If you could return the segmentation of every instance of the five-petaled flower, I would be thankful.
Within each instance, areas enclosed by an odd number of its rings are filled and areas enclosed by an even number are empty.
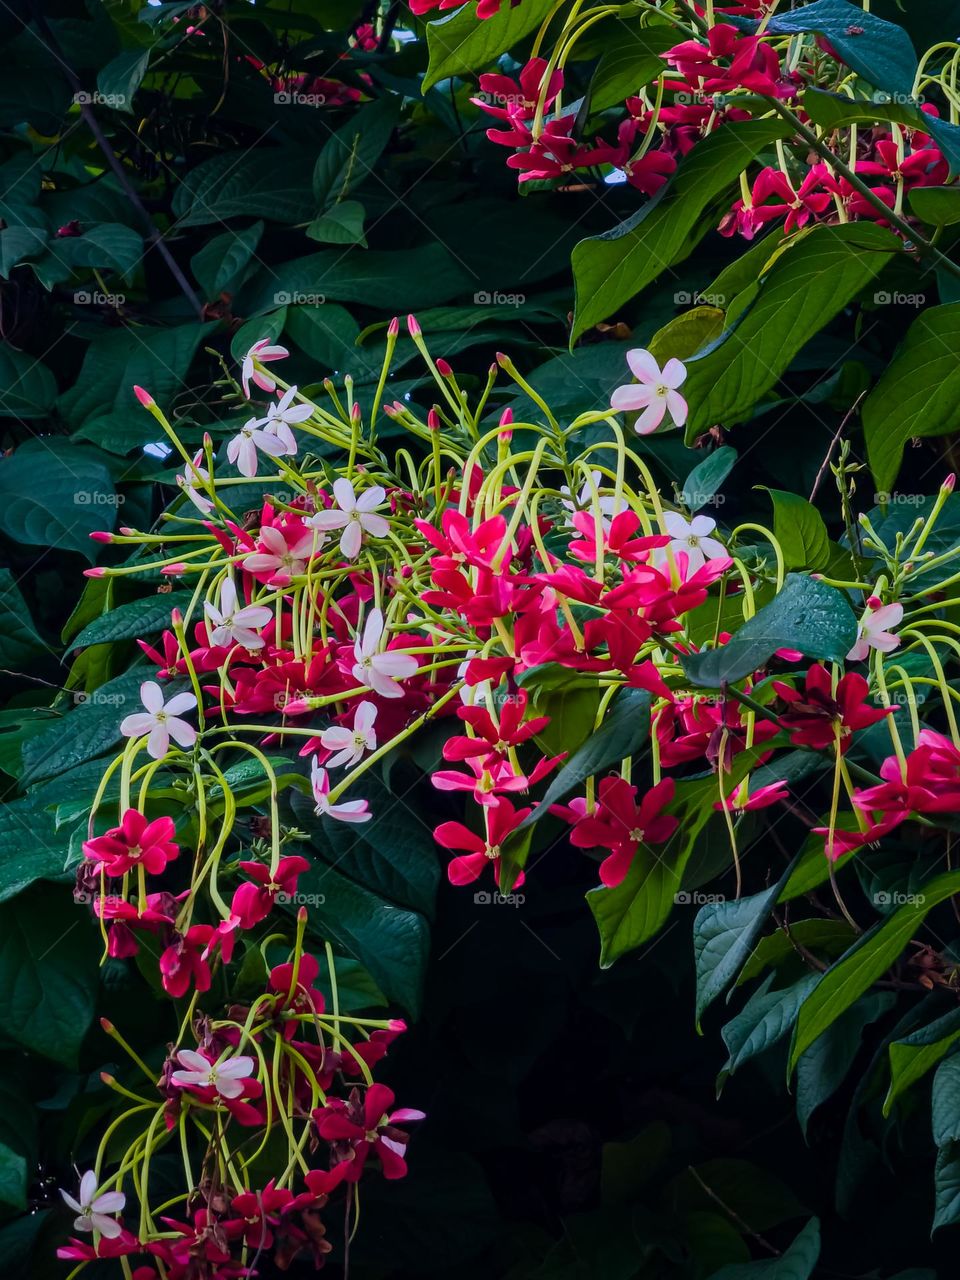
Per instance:
[[[381,642],[385,627],[383,615],[380,609],[374,608],[369,613],[361,636],[355,640],[352,676],[382,697],[389,698],[403,697],[403,691],[397,682],[413,675],[419,669],[416,656],[387,650],[381,651]]]
[[[219,605],[215,606],[209,601],[204,601],[204,611],[212,626],[208,628],[211,645],[216,647],[238,644],[248,650],[263,648],[264,641],[256,629],[265,626],[273,616],[273,611],[267,606],[250,605],[239,608],[236,586],[231,578],[225,578],[222,583],[219,596]]]
[[[330,784],[328,772],[314,760],[311,769],[311,785],[317,814],[348,823],[363,823],[368,821],[374,816],[370,813],[368,801],[362,800],[331,802],[329,798]]]
[[[618,412],[642,411],[634,422],[634,430],[641,435],[654,433],[668,413],[673,424],[679,427],[687,421],[688,405],[678,390],[686,378],[686,368],[677,358],[670,358],[662,370],[651,353],[643,349],[634,349],[626,353],[627,363],[638,382],[617,387],[611,398],[611,407]]]
[[[256,477],[258,467],[258,451],[275,458],[296,451],[290,449],[286,440],[281,438],[273,432],[262,428],[258,419],[249,419],[227,445],[227,459],[236,466],[241,475],[248,478]]]
[[[369,701],[361,701],[356,709],[352,728],[342,725],[334,725],[324,730],[319,736],[322,748],[335,753],[324,763],[329,770],[344,765],[353,765],[359,762],[365,751],[372,751],[376,749],[377,739],[374,727],[377,716],[377,707]]]
[[[174,841],[175,828],[173,820],[165,815],[150,821],[138,810],[129,807],[123,814],[120,825],[109,830],[103,835],[84,842],[83,851],[88,858],[103,865],[104,874],[114,877],[123,876],[135,867],[142,866],[148,875],[160,875],[168,863],[179,856],[179,847]]]
[[[379,1157],[385,1179],[397,1179],[405,1176],[407,1169],[404,1157],[409,1135],[396,1127],[399,1123],[419,1121],[425,1118],[423,1112],[407,1108],[392,1110],[395,1099],[393,1092],[383,1084],[372,1084],[362,1098],[358,1090],[352,1090],[349,1100],[330,1098],[324,1107],[313,1112],[313,1116],[320,1136],[333,1144],[335,1155],[340,1157],[339,1163],[348,1162],[342,1177],[350,1183],[359,1180],[369,1154],[375,1153]]]
[[[247,352],[242,362],[241,379],[244,395],[250,399],[250,383],[271,394],[276,388],[276,381],[260,366],[288,357],[289,351],[280,345],[272,345],[269,338],[264,338],[255,343]]]
[[[376,513],[376,508],[382,505],[387,494],[381,486],[372,486],[358,497],[351,482],[341,476],[333,483],[333,491],[337,507],[318,511],[307,522],[315,528],[325,532],[339,529],[343,530],[339,543],[341,552],[347,559],[355,559],[359,554],[365,533],[375,537],[385,537],[389,531],[389,522],[385,517]]]
[[[61,1195],[66,1204],[78,1215],[74,1223],[74,1229],[82,1231],[95,1231],[107,1239],[115,1239],[122,1234],[122,1225],[111,1215],[121,1211],[124,1207],[126,1198],[124,1193],[117,1191],[98,1192],[96,1172],[89,1170],[81,1177],[78,1200],[61,1189]]]
[[[196,740],[197,730],[181,717],[180,713],[190,710],[196,706],[196,698],[192,692],[180,692],[165,703],[161,687],[155,681],[145,681],[140,688],[140,695],[145,711],[126,716],[119,725],[122,736],[133,737],[148,735],[147,751],[155,759],[162,759],[169,749],[171,736],[180,747],[185,749],[192,746]]]
[[[707,561],[726,556],[726,550],[718,540],[710,536],[716,528],[716,520],[704,515],[695,515],[688,521],[679,512],[666,511],[663,517],[663,525],[671,540],[665,549],[653,551],[653,563],[660,565],[668,561],[667,550],[676,556],[683,552],[687,556],[686,578],[700,569]]]
[[[893,603],[884,605],[878,597],[870,596],[866,603],[867,607],[859,622],[856,642],[847,655],[847,661],[861,661],[867,658],[872,648],[883,654],[891,652],[900,645],[900,637],[894,633],[894,628],[898,627],[903,620],[904,608],[900,603]]]
[[[176,1085],[182,1087],[213,1088],[219,1096],[228,1099],[240,1098],[244,1092],[243,1080],[252,1075],[255,1063],[251,1056],[237,1055],[212,1061],[198,1051],[184,1049],[177,1052],[177,1059],[183,1069],[174,1071],[169,1079]]]

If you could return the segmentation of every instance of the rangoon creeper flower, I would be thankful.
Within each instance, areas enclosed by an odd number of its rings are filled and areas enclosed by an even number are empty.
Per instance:
[[[264,371],[255,367],[255,361],[262,365],[288,357],[290,352],[284,347],[271,344],[269,339],[265,338],[254,344],[245,355],[242,363],[241,380],[245,397],[250,400],[250,383],[271,394],[276,388],[276,382]]]
[[[867,658],[871,648],[883,653],[891,652],[899,646],[901,638],[892,631],[902,623],[905,608],[899,603],[884,605],[878,597],[872,596],[867,601],[867,607],[859,622],[857,640],[847,655],[847,661],[861,661]]]
[[[669,359],[662,371],[653,355],[644,349],[635,349],[626,353],[627,362],[638,383],[620,386],[612,393],[611,406],[616,412],[642,410],[634,425],[634,431],[643,435],[655,432],[668,412],[674,425],[679,427],[685,423],[688,411],[687,403],[677,390],[686,378],[686,367],[676,358]]]
[[[192,693],[182,692],[175,695],[166,703],[160,685],[153,681],[145,681],[139,689],[145,712],[134,713],[124,718],[120,725],[120,733],[128,738],[148,734],[147,751],[155,759],[162,759],[168,751],[171,736],[180,747],[185,749],[193,745],[197,735],[196,729],[185,720],[179,717],[179,713],[190,710],[196,706],[196,698]]]
[[[202,487],[209,479],[209,474],[207,470],[199,465],[204,456],[202,450],[196,453],[192,466],[185,466],[183,475],[177,475],[177,484],[198,510],[204,515],[213,510],[214,504],[202,491]]]
[[[222,1098],[235,1099],[243,1095],[244,1089],[241,1081],[251,1076],[255,1064],[252,1056],[238,1055],[213,1063],[197,1051],[182,1050],[177,1052],[177,1059],[185,1070],[174,1071],[170,1077],[172,1082],[179,1086],[213,1087]]]
[[[258,451],[262,451],[272,457],[279,457],[292,452],[296,452],[295,440],[292,451],[288,446],[287,442],[271,432],[259,429],[260,420],[250,419],[244,424],[239,433],[228,442],[227,449],[228,460],[236,465],[240,473],[247,478],[256,477],[258,466]]]
[[[664,512],[663,524],[671,539],[667,547],[654,552],[654,563],[663,565],[667,560],[666,551],[676,554],[683,553],[688,557],[687,570],[688,577],[704,566],[706,560],[726,556],[726,550],[718,540],[709,536],[716,527],[716,521],[704,515],[696,515],[688,522],[679,512]]]
[[[97,1174],[90,1169],[81,1177],[78,1201],[61,1189],[61,1195],[66,1204],[78,1214],[73,1228],[80,1231],[96,1231],[108,1239],[114,1239],[121,1235],[123,1229],[114,1217],[106,1216],[121,1211],[125,1204],[125,1194],[119,1191],[97,1192]]]
[[[238,599],[236,587],[232,579],[226,578],[221,585],[218,608],[208,601],[204,601],[204,612],[213,626],[209,633],[211,647],[218,647],[236,643],[250,651],[263,647],[264,641],[255,629],[265,626],[273,616],[273,611],[267,606],[250,605],[237,609]]]
[[[332,819],[352,823],[361,823],[369,821],[373,816],[369,810],[369,803],[365,800],[345,801],[338,803],[331,803],[329,799],[330,785],[328,772],[314,759],[311,770],[311,783],[317,816],[324,815]]]
[[[386,496],[384,488],[380,486],[373,486],[357,497],[353,486],[347,479],[340,477],[333,483],[333,492],[338,509],[320,511],[310,517],[307,523],[320,530],[344,529],[339,542],[341,552],[347,559],[354,559],[359,554],[364,533],[377,537],[385,537],[389,531],[389,521],[384,517],[373,512],[383,503]]]
[[[333,726],[323,731],[320,736],[321,745],[326,749],[337,753],[326,761],[326,768],[331,769],[344,765],[353,765],[359,762],[365,751],[374,751],[377,745],[377,738],[373,727],[377,716],[377,708],[372,702],[363,701],[357,706],[352,729],[342,726]]]
[[[561,487],[561,504],[568,513],[568,520],[579,511],[585,510],[592,513],[593,507],[593,489],[589,482],[585,482],[578,495],[574,496],[572,490],[566,485]],[[604,530],[608,530],[613,517],[618,513],[620,505],[614,494],[599,494],[605,479],[599,471],[593,470],[591,474],[592,482],[598,493],[598,503]]]
[[[313,412],[312,406],[308,404],[293,404],[298,388],[292,385],[277,403],[268,406],[266,416],[258,420],[255,425],[274,435],[286,445],[286,454],[293,455],[297,454],[297,441],[289,427],[307,421]]]
[[[259,550],[246,556],[242,563],[244,570],[254,574],[271,574],[270,581],[285,586],[292,578],[303,574],[316,541],[319,548],[324,538],[316,539],[313,533],[305,531],[299,536],[292,530],[288,539],[281,530],[272,526],[266,526],[260,529]]]
[[[379,652],[384,630],[384,620],[381,610],[374,608],[367,617],[362,636],[355,639],[354,650],[355,664],[351,671],[354,678],[371,688],[375,693],[387,698],[398,698],[403,696],[403,691],[395,681],[411,677],[419,667],[416,656],[388,651]]]

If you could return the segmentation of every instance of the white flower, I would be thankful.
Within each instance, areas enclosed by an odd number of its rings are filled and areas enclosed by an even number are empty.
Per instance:
[[[196,740],[197,730],[177,714],[196,707],[196,699],[193,693],[183,692],[175,695],[165,704],[161,687],[155,681],[145,681],[140,688],[140,694],[145,712],[132,714],[124,718],[120,725],[121,735],[128,737],[138,737],[148,733],[147,751],[155,759],[162,759],[168,751],[171,736],[182,749],[192,746]]]
[[[286,447],[286,454],[293,455],[297,453],[297,443],[290,426],[307,420],[313,412],[312,406],[308,404],[293,405],[293,400],[297,393],[297,386],[291,386],[277,403],[268,406],[266,416],[256,422],[256,426],[265,428],[266,432],[275,435]]]
[[[383,503],[386,495],[382,486],[373,486],[357,498],[353,485],[342,476],[333,483],[333,493],[338,508],[318,512],[307,520],[315,529],[326,530],[343,529],[340,544],[341,553],[349,559],[354,559],[359,553],[364,532],[376,537],[385,537],[389,531],[389,522],[383,516],[374,514],[374,510]]]
[[[314,548],[315,535],[309,531],[298,533],[292,530],[288,538],[280,529],[270,526],[263,526],[259,535],[259,550],[245,557],[242,563],[243,570],[255,574],[271,574],[271,580],[282,585],[305,572],[306,562]],[[323,538],[317,541],[317,546],[322,544]]]
[[[258,465],[258,451],[262,451],[272,457],[279,457],[291,452],[286,442],[274,434],[259,428],[257,419],[250,419],[244,424],[239,433],[228,442],[227,449],[228,460],[236,465],[240,473],[247,478],[256,477]],[[292,452],[296,451],[295,441]]]
[[[330,784],[327,770],[321,767],[314,758],[311,770],[311,784],[315,801],[315,812],[319,815],[324,815],[333,819],[350,823],[364,823],[372,818],[367,800],[345,801],[341,803],[333,803],[329,801]]]
[[[255,629],[264,626],[271,620],[273,613],[269,607],[252,605],[237,609],[238,598],[236,587],[232,579],[226,578],[221,585],[218,608],[208,601],[204,601],[204,611],[207,617],[214,625],[209,631],[210,645],[216,647],[236,643],[249,650],[261,648],[264,644],[263,638],[257,634]]]
[[[381,610],[374,608],[368,615],[362,637],[355,639],[354,650],[355,665],[352,670],[353,677],[387,699],[403,697],[403,691],[395,682],[413,675],[418,669],[418,662],[414,655],[391,652],[379,652],[384,629],[384,620]]]
[[[342,726],[333,726],[320,733],[320,743],[326,749],[337,753],[326,761],[327,769],[337,768],[341,765],[352,765],[359,762],[365,751],[374,751],[377,745],[377,738],[373,727],[377,716],[377,708],[372,702],[363,701],[357,706],[352,729]]]
[[[232,1099],[241,1097],[244,1091],[241,1081],[251,1075],[255,1066],[253,1057],[238,1055],[212,1063],[198,1051],[182,1050],[177,1053],[177,1059],[185,1070],[174,1071],[170,1077],[172,1082],[179,1086],[190,1086],[213,1087],[221,1097]]]
[[[666,533],[671,537],[671,541],[666,548],[658,549],[654,554],[654,563],[660,565],[667,562],[666,552],[670,551],[674,556],[683,552],[687,557],[687,577],[691,576],[704,565],[706,560],[726,556],[727,552],[720,542],[708,536],[716,527],[716,521],[706,515],[695,515],[689,523],[679,512],[664,512],[663,522]]]
[[[600,471],[591,471],[592,486],[586,481],[575,499],[569,486],[561,486],[561,504],[571,516],[581,510],[587,510],[592,512],[594,503],[593,493],[595,488],[599,495],[597,500],[602,519],[602,524],[605,531],[609,530],[612,519],[618,512],[621,505],[614,494],[603,495],[598,493],[605,479]]]
[[[96,1231],[108,1239],[118,1238],[123,1230],[115,1218],[106,1215],[120,1212],[125,1206],[125,1194],[116,1190],[97,1194],[97,1174],[91,1170],[83,1174],[80,1182],[79,1201],[61,1189],[60,1194],[68,1206],[78,1214],[73,1228],[80,1231]]]
[[[272,393],[276,388],[276,382],[264,371],[255,367],[255,360],[261,365],[288,357],[290,352],[284,347],[270,344],[270,339],[265,338],[254,344],[245,355],[242,363],[241,378],[244,394],[249,399],[251,382],[264,391]]]
[[[668,411],[675,426],[682,426],[686,421],[688,410],[687,403],[677,390],[686,378],[686,367],[676,358],[669,359],[662,371],[651,353],[643,349],[634,349],[625,355],[631,371],[638,380],[636,384],[627,384],[616,389],[611,398],[611,406],[616,411],[644,410],[634,423],[634,430],[639,434],[650,434],[659,426]]]
[[[181,489],[202,514],[207,514],[213,509],[214,503],[200,490],[209,480],[209,474],[207,470],[199,465],[204,456],[202,450],[195,455],[192,466],[185,466],[183,475],[177,475],[177,482]]]
[[[885,605],[876,597],[870,597],[867,601],[867,608],[858,625],[857,639],[847,656],[847,661],[861,661],[867,658],[872,647],[882,653],[891,652],[901,644],[900,637],[893,633],[902,621],[904,612],[903,605],[896,603]]]

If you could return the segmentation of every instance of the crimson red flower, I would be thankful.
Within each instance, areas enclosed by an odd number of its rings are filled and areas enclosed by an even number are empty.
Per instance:
[[[288,856],[280,859],[275,872],[271,874],[269,867],[259,862],[241,862],[238,866],[250,876],[251,880],[237,887],[231,903],[231,913],[237,917],[241,928],[251,928],[269,915],[279,894],[291,897],[295,894],[298,877],[309,869],[310,863],[300,856]]]
[[[475,730],[477,737],[456,736],[449,738],[443,745],[443,758],[448,761],[461,761],[478,757],[484,768],[490,768],[507,758],[509,750],[520,745],[543,730],[550,722],[550,716],[540,716],[524,721],[528,700],[527,691],[522,690],[500,705],[496,722],[485,707],[478,705],[461,707],[456,714]]]
[[[448,878],[453,885],[470,884],[480,876],[488,862],[493,862],[496,882],[500,881],[502,847],[508,837],[531,811],[529,807],[515,811],[506,797],[499,797],[494,803],[484,807],[485,838],[458,822],[444,822],[434,830],[434,837],[445,849],[466,850],[465,854],[453,858],[448,867]],[[521,885],[523,878],[522,873],[515,883]]]
[[[662,812],[675,795],[675,784],[673,778],[666,778],[646,792],[638,804],[637,799],[638,789],[620,777],[607,777],[600,782],[597,811],[577,819],[570,836],[571,843],[582,849],[606,848],[612,852],[600,865],[600,876],[603,884],[611,888],[623,882],[641,844],[662,844],[670,838],[678,826],[678,818]]]
[[[853,733],[880,721],[896,708],[875,708],[867,703],[869,688],[866,679],[857,673],[848,673],[839,680],[834,695],[830,675],[821,664],[810,666],[806,674],[804,694],[783,682],[775,681],[772,686],[789,707],[780,716],[781,725],[789,731],[792,744],[824,750],[832,747],[837,738],[838,728],[841,753],[848,749]]]
[[[102,864],[107,875],[120,877],[139,865],[150,875],[161,874],[168,863],[179,856],[179,847],[174,841],[175,829],[173,820],[165,815],[150,822],[139,810],[127,809],[122,817],[120,826],[111,829],[102,836],[84,842],[83,851],[88,858]]]
[[[373,1084],[362,1098],[358,1089],[352,1090],[348,1100],[329,1098],[325,1107],[314,1111],[313,1117],[321,1137],[332,1143],[336,1163],[346,1165],[343,1175],[344,1181],[355,1182],[359,1180],[368,1157],[374,1153],[379,1157],[384,1176],[391,1180],[405,1177],[407,1170],[404,1154],[409,1137],[397,1124],[425,1119],[424,1112],[411,1109],[392,1110],[395,1099],[393,1092],[383,1084]]]

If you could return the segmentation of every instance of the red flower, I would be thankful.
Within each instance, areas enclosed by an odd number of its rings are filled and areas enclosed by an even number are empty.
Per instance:
[[[858,673],[848,673],[838,681],[835,696],[831,690],[831,677],[823,665],[817,664],[807,669],[804,694],[782,682],[775,681],[773,687],[789,707],[780,716],[781,725],[789,731],[792,744],[824,750],[835,744],[838,728],[841,753],[847,750],[853,733],[880,721],[896,708],[879,709],[871,706],[866,701],[869,691],[867,681]]]
[[[342,1177],[349,1182],[358,1182],[369,1155],[373,1152],[379,1157],[385,1178],[392,1180],[405,1177],[407,1170],[404,1154],[410,1136],[397,1127],[397,1123],[417,1121],[425,1119],[424,1112],[410,1109],[391,1110],[395,1100],[393,1092],[382,1084],[374,1084],[368,1088],[363,1099],[357,1089],[352,1090],[348,1100],[329,1098],[325,1107],[314,1111],[313,1116],[320,1136],[332,1143],[337,1164],[347,1164]]]
[[[269,867],[259,862],[242,862],[238,865],[252,878],[236,889],[231,904],[231,913],[237,917],[241,928],[251,928],[269,915],[279,894],[291,897],[295,894],[298,877],[309,869],[310,864],[306,859],[296,856],[288,856],[280,859],[275,873],[271,874]]]
[[[607,848],[612,852],[600,865],[600,878],[606,886],[613,887],[623,882],[641,844],[662,844],[670,838],[678,826],[677,817],[663,813],[663,809],[672,801],[675,791],[674,779],[666,778],[649,790],[637,805],[637,788],[619,777],[607,777],[600,782],[598,810],[581,818],[576,822],[570,835],[571,843],[582,849]]]
[[[523,721],[529,697],[524,689],[500,705],[499,712],[499,723],[495,721],[487,709],[479,705],[460,707],[457,715],[475,730],[477,737],[455,736],[444,742],[443,756],[446,761],[460,761],[480,757],[483,768],[490,768],[507,758],[509,750],[520,745],[543,730],[551,721],[547,715]]]
[[[486,837],[482,837],[459,822],[444,822],[434,830],[434,837],[443,848],[467,851],[465,855],[454,857],[448,866],[448,878],[455,886],[471,883],[480,876],[488,862],[493,862],[496,881],[499,885],[502,847],[508,837],[530,812],[530,807],[515,811],[508,799],[501,797],[493,803],[483,808]],[[517,885],[522,884],[522,874],[517,880]]]
[[[121,825],[108,831],[104,835],[84,842],[83,851],[88,858],[103,864],[107,875],[120,877],[141,864],[149,875],[161,874],[168,863],[179,856],[179,847],[174,841],[175,827],[172,819],[166,815],[151,822],[138,810],[128,808],[122,816]]]

